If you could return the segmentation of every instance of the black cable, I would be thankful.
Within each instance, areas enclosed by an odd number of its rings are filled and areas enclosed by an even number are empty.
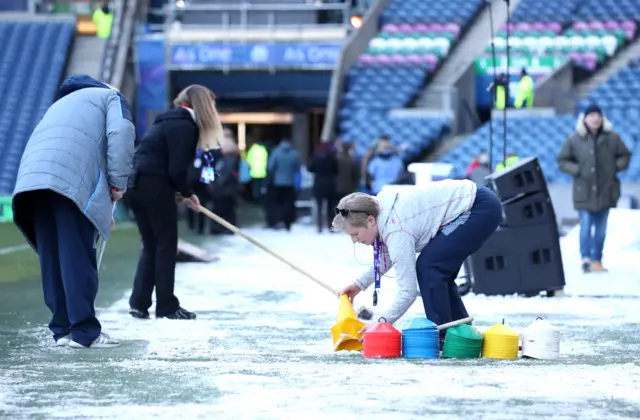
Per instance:
[[[507,16],[506,23],[507,21],[506,38],[506,87],[505,91],[506,93],[506,97],[505,106],[503,110],[503,127],[504,131],[503,136],[503,164],[506,168],[507,154],[507,104],[510,97],[510,48],[509,44],[510,34],[510,22],[511,18],[510,7],[510,0],[505,0],[507,7]]]
[[[489,127],[489,168],[492,173],[493,171],[493,135],[494,137],[493,128],[493,109],[497,96],[497,71],[496,67],[497,65],[495,48],[494,35],[493,13],[492,8],[492,0],[485,0],[489,3],[490,35],[492,56],[493,68],[493,86],[490,92],[490,104]]]

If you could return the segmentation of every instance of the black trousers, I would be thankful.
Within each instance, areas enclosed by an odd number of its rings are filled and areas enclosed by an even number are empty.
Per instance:
[[[205,228],[206,216],[202,213],[187,208],[187,221],[189,229],[203,235]],[[213,212],[214,210],[214,203],[207,185],[199,183],[195,189],[195,193],[198,197],[202,206]],[[213,225],[210,225],[210,232],[213,233]],[[197,221],[197,227],[195,226]]]
[[[142,248],[135,276],[133,288],[130,300],[130,308],[147,311],[152,306],[152,296],[155,286],[156,298],[156,316],[167,316],[179,309],[180,305],[178,300],[174,294],[178,233],[177,208],[175,201],[175,191],[161,178],[139,174],[135,188],[127,194],[132,194],[131,201],[132,208],[142,240]]]
[[[231,224],[236,225],[236,212],[237,198],[234,196],[213,196],[213,211],[219,216]],[[216,234],[231,234],[232,232],[223,226],[212,220],[211,222],[211,233]]]
[[[326,219],[328,228],[331,229],[332,222],[335,215],[335,209],[337,202],[336,195],[316,195],[315,197],[317,209],[317,225],[318,231],[322,231],[323,227],[323,218],[322,209],[324,204],[325,209],[326,213],[324,216]]]
[[[44,299],[52,314],[49,326],[55,340],[71,334],[73,340],[88,347],[101,333],[101,326],[95,315],[94,303],[98,292],[98,279],[95,240],[95,227],[91,222],[72,201],[61,195],[49,190],[31,192],[33,203],[33,219],[37,251],[40,262]]]
[[[293,186],[272,186],[269,191],[271,196],[268,201],[273,208],[272,210],[273,214],[273,221],[277,222],[282,221],[287,229],[289,230],[295,219],[295,206],[296,192]]]

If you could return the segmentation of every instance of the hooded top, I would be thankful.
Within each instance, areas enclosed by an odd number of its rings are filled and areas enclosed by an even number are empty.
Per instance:
[[[453,180],[447,179],[405,189],[398,192],[383,190],[377,197],[381,211],[377,219],[380,238],[383,244],[380,257],[380,270],[382,276],[395,264],[396,279],[398,291],[392,303],[384,314],[375,314],[375,320],[382,316],[391,323],[395,322],[406,312],[417,298],[416,253],[421,252],[442,227],[450,223],[462,214],[469,211],[474,203],[477,189],[476,184],[468,180]],[[373,265],[355,282],[363,291],[375,282]],[[382,287],[384,287],[385,278],[382,278]]]

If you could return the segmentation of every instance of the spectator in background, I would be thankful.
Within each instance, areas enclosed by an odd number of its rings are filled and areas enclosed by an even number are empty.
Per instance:
[[[392,183],[403,173],[405,169],[403,161],[388,139],[384,139],[380,141],[376,154],[369,163],[368,172],[372,180],[372,194],[376,195],[381,191],[384,186]]]
[[[337,197],[342,197],[357,191],[360,179],[360,168],[357,161],[353,156],[353,144],[349,143],[343,143],[338,140],[336,145],[337,151],[338,170],[336,186],[337,193]]]
[[[328,141],[322,141],[317,146],[314,154],[311,159],[308,169],[310,172],[315,174],[313,188],[313,194],[316,201],[317,213],[317,229],[320,234],[323,229],[323,206],[326,211],[327,228],[330,230],[334,215],[335,206],[337,202],[336,191],[336,183],[338,172],[338,162],[335,151],[334,145]]]
[[[292,146],[288,139],[283,139],[278,146],[274,148],[269,157],[267,170],[270,186],[273,187],[269,190],[272,197],[267,198],[273,211],[274,221],[278,220],[284,222],[285,228],[289,231],[295,219],[295,205],[296,193],[295,189],[296,177],[299,173],[301,168],[301,161],[298,153]],[[268,220],[270,211],[268,211]]]
[[[55,102],[46,112],[30,137],[21,161],[13,197],[14,221],[39,256],[45,303],[53,314],[49,326],[57,346],[69,346],[75,348],[102,348],[119,346],[119,342],[102,332],[100,323],[96,317],[94,304],[98,289],[98,272],[95,247],[99,236],[108,240],[112,223],[113,203],[122,198],[126,188],[134,151],[135,131],[130,107],[125,98],[116,90],[86,75],[75,75],[65,80],[58,91]]]
[[[514,104],[515,108],[522,108],[524,104],[526,108],[533,108],[534,92],[534,83],[533,78],[529,76],[525,68],[522,68],[520,81],[518,82],[516,96]]]
[[[487,151],[483,150],[478,154],[477,159],[477,166],[470,171],[468,175],[470,180],[479,185],[486,185],[485,178],[491,174],[491,169],[489,165],[489,155]]]
[[[240,189],[239,177],[240,161],[240,150],[237,145],[234,138],[226,134],[222,146],[223,156],[216,165],[216,178],[212,185],[212,196],[214,203],[214,212],[225,220],[232,224],[236,225],[236,209],[238,196]],[[211,234],[232,234],[234,233],[216,222],[212,221]]]
[[[499,162],[496,166],[496,171],[501,171],[505,169],[505,168],[513,165],[519,161],[519,157],[515,154],[511,153],[507,153],[507,157],[505,161],[506,162]]]
[[[257,141],[251,145],[247,152],[246,159],[248,165],[249,163],[252,188],[252,198],[254,202],[260,205],[264,205],[264,196],[266,195],[267,187],[267,182],[266,178],[267,174],[267,166],[269,153],[265,145],[261,141]]]
[[[573,177],[573,197],[574,207],[580,214],[580,249],[583,272],[595,271],[599,272],[606,271],[602,263],[602,255],[606,234],[609,209],[616,207],[621,191],[620,182],[617,176],[618,172],[626,170],[630,163],[631,153],[597,105],[591,104],[578,119],[575,132],[567,139],[557,157],[559,168]]]
[[[508,81],[507,76],[503,73],[499,73],[496,78],[489,86],[487,90],[492,93],[492,95],[494,102],[494,108],[498,110],[504,110],[507,106],[507,99]]]
[[[385,134],[378,139],[377,139],[370,144],[367,151],[363,157],[361,164],[361,179],[364,186],[365,190],[371,191],[371,181],[370,175],[368,171],[369,163],[377,153],[379,145],[384,142],[390,142],[389,136]]]
[[[96,24],[97,31],[96,33],[97,37],[105,39],[109,37],[111,32],[112,24],[114,16],[109,6],[109,1],[104,1],[101,7],[95,10],[92,17],[93,22]]]

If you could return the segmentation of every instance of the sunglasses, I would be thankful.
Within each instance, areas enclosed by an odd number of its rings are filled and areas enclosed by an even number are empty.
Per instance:
[[[360,210],[353,210],[336,208],[335,211],[336,215],[340,214],[341,215],[346,218],[350,213],[353,213],[368,214],[367,212]]]

